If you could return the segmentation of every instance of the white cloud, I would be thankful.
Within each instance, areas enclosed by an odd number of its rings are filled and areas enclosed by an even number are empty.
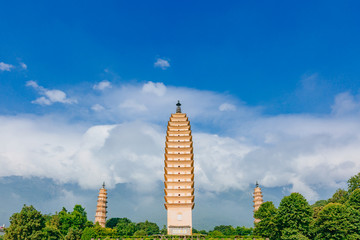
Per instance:
[[[147,107],[143,104],[137,103],[136,101],[129,99],[125,101],[119,105],[120,108],[125,109],[129,109],[131,111],[140,111],[140,112],[148,110],[147,109]]]
[[[220,105],[219,108],[220,111],[234,111],[236,110],[236,106],[232,104],[228,103],[224,103]]]
[[[22,69],[26,70],[28,68],[26,64],[22,62],[20,62],[20,65]]]
[[[357,96],[358,99],[352,95],[348,92],[338,94],[335,98],[335,101],[332,107],[332,112],[334,115],[341,116],[356,113],[360,113],[360,103],[359,96]]]
[[[75,99],[68,98],[64,92],[63,91],[54,89],[55,90],[50,90],[38,85],[35,81],[28,81],[25,86],[33,87],[39,94],[44,96],[35,99],[37,100],[32,101],[32,103],[42,105],[52,105],[52,104],[57,102],[61,103],[70,104],[77,103],[77,100]]]
[[[154,93],[156,95],[161,97],[162,95],[163,97],[166,92],[166,87],[163,83],[159,82],[155,83],[150,81],[143,85],[142,90],[143,92],[148,93]]]
[[[0,71],[11,71],[12,68],[14,68],[14,66],[10,64],[7,64],[3,62],[0,62]]]
[[[118,183],[132,184],[136,189],[149,191],[163,180],[163,159],[166,124],[171,112],[175,112],[177,99],[181,99],[183,112],[187,113],[192,124],[195,159],[195,175],[196,187],[204,193],[219,193],[231,190],[247,191],[257,179],[264,188],[284,187],[290,191],[298,191],[312,201],[323,197],[320,190],[327,189],[335,190],[346,182],[349,177],[360,171],[360,125],[358,115],[356,98],[348,93],[336,96],[332,114],[317,116],[297,114],[266,116],[259,113],[257,108],[252,108],[237,104],[236,111],[230,111],[226,114],[221,113],[219,106],[223,105],[223,110],[229,110],[229,106],[224,104],[240,102],[230,96],[208,91],[169,86],[165,87],[162,83],[149,82],[145,84],[131,84],[119,87],[115,86],[105,95],[88,97],[83,101],[93,101],[86,109],[92,106],[94,113],[107,119],[97,118],[97,122],[117,119],[120,124],[102,125],[95,125],[90,120],[88,128],[79,130],[79,126],[63,123],[59,123],[52,119],[40,120],[33,117],[0,117],[0,165],[5,167],[0,169],[0,176],[33,176],[48,177],[61,182],[74,182],[85,188],[96,188],[105,180],[111,187]],[[43,95],[42,104],[63,100],[64,95],[51,92]],[[40,91],[48,91],[32,80],[26,84]],[[99,102],[105,105],[106,109],[93,103]],[[347,112],[346,116],[337,113]],[[214,134],[217,130],[221,135]]]
[[[105,109],[102,105],[98,104],[94,104],[91,108],[92,110],[98,112],[99,111],[103,111]]]
[[[94,85],[93,88],[93,89],[98,90],[103,90],[109,88],[113,87],[112,86],[110,82],[106,80],[104,80],[100,82],[99,83]]]
[[[169,61],[164,59],[158,58],[154,64],[154,67],[158,68],[162,68],[160,69],[165,70],[170,67],[170,65]]]

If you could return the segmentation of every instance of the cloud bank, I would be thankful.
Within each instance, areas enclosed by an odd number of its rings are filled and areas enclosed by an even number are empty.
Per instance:
[[[150,192],[156,188],[162,188],[163,174],[163,159],[167,121],[178,99],[183,99],[183,111],[187,113],[192,124],[195,158],[195,175],[196,187],[203,194],[214,194],[235,190],[248,191],[257,180],[264,187],[283,187],[287,192],[295,191],[303,193],[311,202],[321,198],[320,190],[342,188],[348,178],[360,171],[360,124],[358,120],[360,113],[359,98],[348,93],[341,93],[335,97],[331,113],[321,116],[301,114],[266,116],[262,114],[257,107],[247,106],[239,100],[229,95],[193,89],[166,86],[162,83],[150,83],[114,86],[106,94],[84,98],[79,95],[79,108],[92,109],[86,119],[95,119],[103,124],[89,122],[86,128],[55,117],[21,116],[0,116],[0,166],[0,177],[13,176],[29,177],[33,176],[50,178],[60,183],[75,183],[86,189],[97,189],[105,180],[110,188],[120,183],[131,184],[138,192]],[[51,98],[47,90],[39,86],[34,82],[28,82],[28,86],[32,86],[51,102],[64,102],[67,97]],[[116,119],[116,123],[104,123],[109,119]]]

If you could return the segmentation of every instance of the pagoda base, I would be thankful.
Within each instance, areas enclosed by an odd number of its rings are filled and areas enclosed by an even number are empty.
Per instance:
[[[168,234],[171,235],[192,235],[192,230],[191,226],[169,226],[168,229]]]
[[[171,235],[191,235],[192,233],[192,210],[191,205],[185,205],[183,206],[180,205],[176,206],[168,206],[167,211],[167,218],[168,234]]]

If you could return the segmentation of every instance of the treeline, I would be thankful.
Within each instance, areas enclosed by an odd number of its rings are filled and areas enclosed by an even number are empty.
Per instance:
[[[87,219],[87,214],[84,208],[80,205],[75,205],[73,211],[69,212],[64,208],[59,212],[52,215],[45,215],[38,211],[32,206],[28,206],[24,205],[22,209],[19,213],[14,213],[10,218],[10,226],[5,229],[5,240],[31,239],[48,240],[55,240],[59,239],[68,240],[89,240],[93,238],[97,239],[99,238],[103,239],[129,237],[139,237],[159,235],[167,235],[167,229],[165,224],[161,230],[156,223],[147,221],[136,223],[127,218],[112,218],[107,221],[105,228],[101,227],[98,223],[94,224]],[[193,229],[193,234],[215,237],[220,236],[248,236],[253,233],[253,229],[244,227],[236,227],[221,225],[215,227],[210,231]],[[4,238],[0,235],[0,239]]]
[[[350,240],[360,239],[360,173],[348,179],[348,190],[338,189],[330,199],[326,200],[321,200],[310,206],[305,198],[300,193],[293,193],[289,196],[284,197],[281,201],[277,209],[272,202],[266,202],[261,205],[257,212],[253,215],[261,221],[255,225],[254,235],[255,234],[272,239],[292,239],[303,240],[312,239],[319,240],[326,239],[339,240],[346,239]]]
[[[125,237],[140,236],[148,236],[161,234],[162,235],[167,235],[167,228],[165,224],[161,230],[160,230],[157,224],[150,222],[146,221],[142,223],[134,223],[127,218],[110,218],[106,223],[106,228],[116,230],[117,236]],[[216,237],[217,236],[233,236],[237,235],[242,236],[248,236],[253,234],[253,228],[239,227],[234,228],[233,226],[229,225],[221,225],[219,226],[215,226],[213,230],[209,231],[203,230],[197,230],[193,228],[192,231],[194,235],[202,235],[206,236],[207,235]]]

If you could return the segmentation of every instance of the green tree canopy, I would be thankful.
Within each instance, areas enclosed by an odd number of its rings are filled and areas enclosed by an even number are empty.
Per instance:
[[[82,231],[81,240],[88,240],[102,238],[100,239],[115,238],[119,237],[119,236],[116,231],[116,229],[106,228],[101,227],[98,222],[92,227],[87,227]]]
[[[337,190],[333,195],[328,201],[330,203],[341,203],[341,204],[345,203],[348,199],[349,194],[346,190],[342,189],[337,189]]]
[[[236,235],[236,231],[235,228],[230,225],[219,225],[221,226],[216,226],[214,227],[214,231],[219,231],[223,234],[221,235],[229,236]]]
[[[239,225],[237,228],[236,226],[235,232],[236,230],[236,235],[243,236],[248,236],[253,234],[253,228],[247,228],[244,226],[240,227]]]
[[[147,236],[147,234],[145,230],[137,230],[134,234],[134,236]]]
[[[222,232],[221,232],[217,230],[213,230],[215,231],[210,231],[208,235],[212,237],[218,237],[223,236]]]
[[[325,206],[321,212],[320,212],[318,217],[315,221],[313,226],[314,238],[319,240],[322,239],[335,239],[333,240],[342,239],[350,239],[349,235],[350,237],[356,237],[357,232],[357,228],[355,224],[357,220],[356,221],[357,216],[352,212],[350,208],[342,204],[336,203],[330,203]]]
[[[16,239],[22,240],[33,239],[41,239],[43,236],[43,231],[42,231],[45,226],[45,217],[38,211],[32,206],[28,206],[24,205],[20,213],[14,213],[10,218],[10,226],[6,230],[5,239],[11,240]]]
[[[85,212],[85,208],[84,208],[80,205],[75,205],[72,212],[68,212],[63,206],[63,208],[60,212],[52,216],[52,217],[51,221],[52,225],[57,226],[61,233],[65,236],[67,235],[70,228],[72,228],[72,234],[75,234],[75,230],[79,230],[81,231],[85,229],[86,227],[94,225],[89,221],[87,219],[87,213]]]
[[[291,193],[290,195],[283,198],[280,203],[276,217],[276,224],[278,229],[281,233],[285,229],[289,229],[297,230],[301,234],[305,236],[309,236],[310,232],[309,230],[309,226],[312,220],[312,216],[313,212],[310,206],[305,198],[301,194],[297,193]]]
[[[271,239],[276,239],[278,232],[276,222],[276,216],[277,210],[272,202],[266,202],[262,204],[261,204],[259,208],[255,213],[254,216],[256,219],[260,219],[260,222],[256,223],[254,233],[261,236],[270,238]]]
[[[358,174],[352,177],[348,180],[348,192],[350,193],[354,191],[356,189],[360,188],[360,171]]]
[[[284,230],[283,228],[281,239],[284,240],[308,240],[309,238],[305,236],[297,230],[292,228],[285,228]]]
[[[150,222],[146,220],[145,222],[141,222],[136,224],[136,231],[143,230],[146,232],[146,235],[150,235],[159,234],[160,232],[160,230],[157,224],[155,223]]]
[[[322,207],[328,204],[328,200],[319,200],[317,201],[313,204],[310,206],[313,208],[318,207]]]
[[[135,223],[131,222],[130,223],[124,222],[119,222],[116,227],[116,228],[118,235],[123,236],[133,236],[133,234],[137,231]]]
[[[110,218],[110,219],[106,221],[106,227],[109,228],[115,228],[116,226],[119,222],[124,223],[131,223],[131,220],[125,217],[126,218]]]
[[[160,231],[161,234],[163,235],[167,235],[167,229],[166,225],[163,225],[163,227]],[[198,231],[195,229],[193,227],[193,234],[194,233],[198,233],[197,232]],[[196,231],[196,232],[195,232],[194,231],[194,229]]]
[[[349,197],[347,204],[348,205],[355,209],[355,210],[360,211],[360,189],[357,189],[353,191]]]

